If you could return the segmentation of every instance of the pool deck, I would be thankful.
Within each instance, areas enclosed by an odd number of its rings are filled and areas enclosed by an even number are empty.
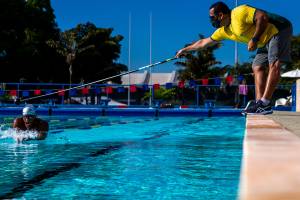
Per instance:
[[[300,192],[299,188],[300,182],[300,113],[277,111],[271,115],[261,116],[247,116],[246,125],[246,132],[244,140],[242,168],[239,195],[239,200],[285,200],[283,199],[294,200],[300,200]]]

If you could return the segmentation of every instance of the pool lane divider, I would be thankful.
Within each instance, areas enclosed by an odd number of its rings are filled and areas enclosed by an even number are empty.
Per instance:
[[[132,145],[137,144],[144,141],[148,141],[150,140],[157,139],[164,136],[169,135],[169,134],[165,132],[163,133],[157,134],[150,137],[144,138],[138,141],[131,141],[123,142],[119,144],[113,145],[108,146],[97,151],[91,153],[83,158],[77,162],[65,163],[60,166],[57,168],[49,170],[44,171],[44,172],[28,180],[24,181],[20,183],[10,191],[4,194],[0,195],[0,199],[10,199],[19,198],[23,195],[28,191],[32,189],[36,186],[40,186],[44,181],[48,179],[56,176],[60,174],[80,167],[82,164],[81,160],[93,157],[95,157],[108,154],[110,152],[118,150],[123,147]]]

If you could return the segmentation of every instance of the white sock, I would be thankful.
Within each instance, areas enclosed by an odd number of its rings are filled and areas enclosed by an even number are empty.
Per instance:
[[[263,98],[260,100],[262,101],[264,106],[268,105],[270,102],[270,100]]]

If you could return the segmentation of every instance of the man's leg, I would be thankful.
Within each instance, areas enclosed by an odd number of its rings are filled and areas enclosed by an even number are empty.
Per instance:
[[[255,87],[256,101],[260,100],[263,96],[265,92],[266,84],[266,75],[265,68],[262,66],[258,66],[260,65],[253,67],[254,78],[255,82]]]
[[[276,61],[269,65],[269,71],[267,80],[265,90],[262,97],[264,99],[271,100],[273,94],[280,79],[280,71],[281,65],[279,60]]]
[[[259,48],[255,57],[252,64],[252,70],[254,74],[255,88],[255,99],[256,101],[252,100],[248,101],[248,102],[245,108],[244,112],[248,112],[256,103],[256,102],[262,98],[265,90],[266,82],[266,67],[268,64],[268,52],[266,48]]]
[[[291,44],[292,30],[292,26],[280,31],[278,34],[273,37],[267,45],[268,52],[269,70],[268,76],[266,84],[266,88],[262,98],[263,101],[268,100],[266,101],[270,101],[278,83],[280,79],[280,71],[283,64],[291,61],[290,50]]]
[[[280,73],[281,63],[288,62],[290,61],[290,42],[292,34],[292,27],[289,27],[283,30],[282,30],[277,34],[273,36],[266,46],[267,50],[267,55],[269,66],[269,72],[265,84],[265,88],[262,96],[259,101],[256,102],[256,104],[248,108],[248,109],[244,111],[248,114],[269,114],[273,113],[271,102],[272,96],[275,90],[280,78]],[[260,80],[258,75],[258,81],[258,85]],[[259,85],[255,88],[259,89]],[[258,51],[263,50],[263,49],[258,49]],[[259,97],[260,93],[256,96]],[[257,53],[256,57],[258,57],[258,53]],[[257,65],[252,65],[255,66]]]

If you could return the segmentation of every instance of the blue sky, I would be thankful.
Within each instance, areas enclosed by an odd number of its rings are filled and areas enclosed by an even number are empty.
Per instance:
[[[209,24],[208,13],[209,6],[216,1],[206,0],[188,0],[184,1],[180,0],[50,0],[54,10],[59,28],[63,31],[74,27],[79,23],[93,22],[97,27],[114,29],[113,35],[119,34],[125,36],[121,43],[122,47],[119,62],[128,65],[129,35],[129,13],[131,13],[131,52],[131,69],[135,69],[150,63],[150,13],[152,13],[152,63],[166,59],[174,56],[176,52],[186,44],[198,40],[198,33],[209,37],[215,29]],[[300,2],[296,0],[238,0],[239,5],[246,4],[272,12],[283,16],[287,18],[292,22],[294,29],[294,35],[300,34],[300,14],[299,8]],[[225,41],[223,46],[215,53],[217,60],[221,61],[223,65],[234,64],[234,42],[230,41]],[[245,44],[238,44],[239,57],[238,55],[239,62],[244,62],[249,61],[250,54]],[[178,68],[171,63],[152,68],[154,72],[169,72]],[[235,0],[223,0],[232,9],[235,4]]]

